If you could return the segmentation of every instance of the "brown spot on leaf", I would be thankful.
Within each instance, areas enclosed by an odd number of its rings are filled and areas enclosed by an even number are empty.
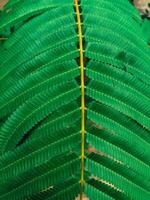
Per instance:
[[[9,0],[0,0],[0,10],[2,10],[4,6],[8,1]]]

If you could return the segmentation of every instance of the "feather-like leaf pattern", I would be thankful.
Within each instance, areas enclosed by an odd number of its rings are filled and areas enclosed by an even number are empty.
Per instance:
[[[149,107],[150,101],[150,49],[148,45],[148,22],[143,21],[130,0],[91,0],[9,0],[0,14],[0,37],[8,39],[0,41],[0,200],[30,200],[34,199],[41,200],[74,200],[78,198],[83,199],[84,195],[91,200],[146,200],[150,199],[150,111]]]

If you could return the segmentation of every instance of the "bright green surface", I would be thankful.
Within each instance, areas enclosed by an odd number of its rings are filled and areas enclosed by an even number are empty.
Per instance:
[[[74,200],[80,192],[80,169],[81,121],[80,98],[81,100],[80,81],[79,56],[78,45],[79,41],[73,0],[10,0],[0,15],[0,35],[9,39],[0,43],[0,200],[23,200],[27,199],[52,200]],[[84,193],[92,200],[150,200],[150,50],[148,46],[149,38],[149,22],[142,21],[138,13],[128,0],[81,0],[82,29],[84,36],[84,48],[86,83],[85,94],[86,120],[85,178]],[[91,153],[87,151],[88,147]]]

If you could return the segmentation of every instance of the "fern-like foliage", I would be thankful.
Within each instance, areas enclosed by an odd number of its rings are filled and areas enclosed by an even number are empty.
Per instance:
[[[52,200],[74,200],[82,191],[91,200],[150,200],[150,50],[147,37],[143,31],[143,22],[138,13],[129,0],[47,0],[9,0],[0,15],[0,37],[7,39],[0,42],[0,200],[23,200],[27,199]],[[85,119],[83,122],[82,101],[84,92],[84,115]],[[84,181],[82,185],[80,180],[84,172]],[[81,51],[81,37],[84,51]],[[82,68],[84,72],[81,77]],[[79,62],[83,61],[84,66]]]

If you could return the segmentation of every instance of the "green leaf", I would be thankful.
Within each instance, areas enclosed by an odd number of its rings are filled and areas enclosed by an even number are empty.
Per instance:
[[[104,200],[150,200],[150,111],[149,107],[150,99],[150,50],[148,46],[148,23],[143,21],[131,0],[38,0],[9,0],[0,14],[0,38],[7,38],[0,42],[0,200],[74,200],[84,196],[89,199]]]

